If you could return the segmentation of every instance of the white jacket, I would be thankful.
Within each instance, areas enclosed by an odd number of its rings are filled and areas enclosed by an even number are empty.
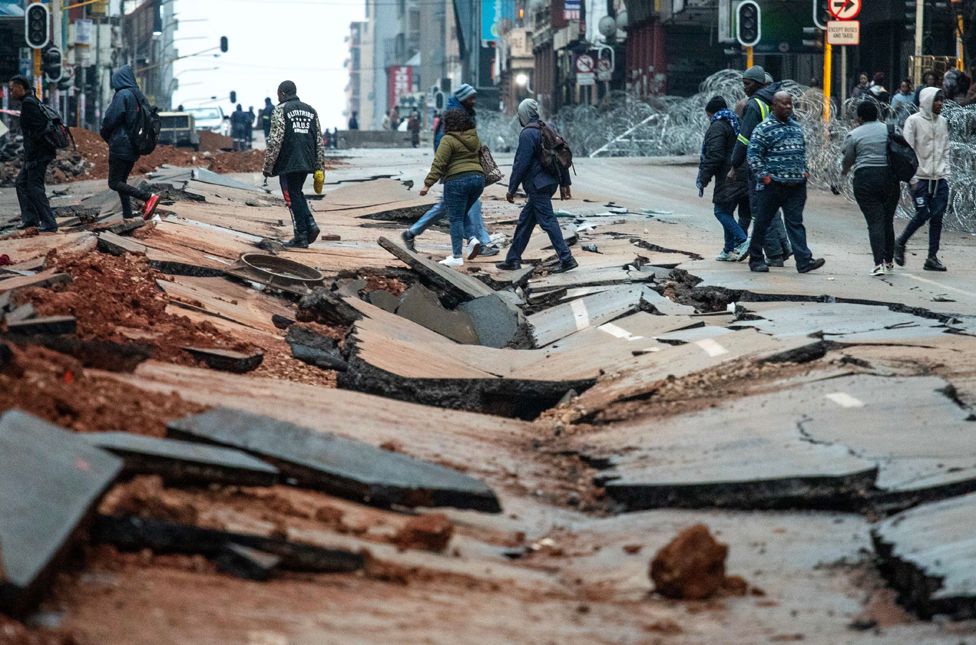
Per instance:
[[[915,152],[919,163],[914,180],[935,180],[947,178],[949,155],[949,137],[947,121],[940,115],[933,114],[932,107],[938,88],[929,87],[923,89],[920,94],[920,111],[907,118],[902,135]]]

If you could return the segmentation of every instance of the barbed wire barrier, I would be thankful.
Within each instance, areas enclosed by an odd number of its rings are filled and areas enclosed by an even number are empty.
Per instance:
[[[577,157],[633,157],[698,155],[708,123],[704,107],[713,96],[722,95],[731,107],[744,98],[740,71],[724,70],[707,77],[692,97],[657,97],[643,101],[623,92],[610,93],[598,106],[582,105],[565,107],[549,120],[570,143]],[[831,119],[826,125],[823,121],[823,91],[786,80],[781,88],[793,94],[795,114],[804,131],[812,185],[839,193],[854,202],[851,177],[841,177],[844,138],[853,127],[857,103],[866,100],[876,102],[883,117],[900,127],[916,108],[912,105],[894,110],[872,97],[847,100],[841,111],[834,102]],[[976,106],[963,107],[946,100],[942,115],[948,120],[950,135],[950,207],[946,217],[946,225],[976,234]],[[478,119],[478,129],[483,141],[498,150],[515,150],[520,129],[516,118],[481,110]],[[902,184],[902,197],[897,216],[910,218],[915,211],[906,184]]]

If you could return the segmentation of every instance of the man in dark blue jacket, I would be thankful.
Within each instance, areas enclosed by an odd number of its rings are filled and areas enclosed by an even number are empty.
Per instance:
[[[58,227],[47,197],[44,184],[47,167],[56,156],[56,149],[43,138],[48,122],[35,95],[30,81],[25,77],[18,75],[11,78],[8,84],[10,95],[13,99],[21,101],[20,125],[24,141],[24,158],[23,165],[15,181],[16,191],[21,211],[21,229],[36,227],[42,232],[56,232]]]
[[[127,184],[127,179],[140,155],[132,139],[132,131],[136,129],[144,101],[130,66],[125,64],[112,75],[111,86],[116,92],[105,113],[99,134],[109,145],[109,165],[108,184],[110,189],[119,193],[124,218],[128,219],[134,216],[131,207],[130,196],[145,202],[141,214],[144,219],[151,218],[159,201],[159,196],[139,189]]]
[[[575,269],[578,265],[564,239],[552,208],[552,198],[559,186],[562,200],[571,198],[571,180],[567,169],[560,168],[559,177],[554,176],[540,161],[543,142],[538,103],[533,99],[524,99],[518,108],[518,117],[523,129],[520,135],[506,198],[509,203],[514,203],[514,195],[519,186],[523,186],[528,199],[520,214],[512,242],[505,261],[496,265],[503,270],[516,270],[521,268],[521,256],[528,244],[533,230],[537,224],[547,233],[561,263],[553,272],[559,273]]]

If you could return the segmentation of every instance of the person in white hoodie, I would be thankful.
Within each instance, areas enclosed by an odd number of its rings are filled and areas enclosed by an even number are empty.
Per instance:
[[[916,214],[895,242],[894,259],[899,266],[905,265],[905,247],[912,235],[925,223],[929,222],[929,242],[928,253],[923,268],[930,271],[947,271],[938,257],[943,220],[948,204],[949,189],[947,181],[949,154],[949,137],[947,121],[941,114],[944,100],[942,90],[928,86],[920,92],[920,111],[906,120],[902,135],[915,152],[919,163],[916,174],[912,181],[911,190],[915,204]]]

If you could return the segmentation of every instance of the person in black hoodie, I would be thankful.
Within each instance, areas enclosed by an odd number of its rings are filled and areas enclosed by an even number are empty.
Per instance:
[[[731,151],[735,144],[739,128],[739,119],[729,108],[723,96],[715,96],[706,104],[705,111],[710,123],[703,140],[698,176],[696,184],[701,198],[704,194],[704,190],[714,176],[715,184],[713,195],[714,213],[724,230],[724,249],[715,259],[719,261],[737,261],[748,252],[749,241],[746,234],[734,217],[733,213],[741,198],[748,191],[747,167],[736,168],[732,179],[728,178]]]
[[[108,185],[110,189],[119,193],[124,218],[133,218],[130,196],[145,202],[141,214],[144,219],[151,219],[159,200],[159,196],[127,184],[127,179],[140,155],[131,137],[131,132],[136,128],[144,100],[141,92],[138,88],[130,65],[124,65],[112,75],[111,86],[116,92],[105,113],[99,134],[109,145],[109,164]]]
[[[748,146],[754,128],[769,116],[774,94],[781,89],[781,83],[771,81],[762,67],[754,65],[743,73],[743,88],[748,98],[740,122],[740,129],[735,146],[732,151],[729,178],[733,178],[734,171],[745,163]],[[771,222],[763,243],[763,249],[769,266],[782,267],[785,261],[791,253],[782,217],[777,213]],[[754,216],[758,211],[755,189],[756,181],[750,170],[748,181],[750,209]]]
[[[279,176],[282,193],[293,219],[294,237],[284,245],[289,247],[306,248],[321,234],[314,220],[303,192],[303,187],[309,174],[317,170],[324,170],[325,156],[320,120],[315,109],[299,100],[295,83],[287,79],[279,85],[277,93],[279,102],[272,115],[271,129],[267,143],[263,172],[265,177]]]
[[[270,98],[271,97],[266,97],[264,106],[261,111],[260,115],[260,119],[264,135],[266,142],[270,133],[271,123],[271,117],[274,110],[274,106]]]
[[[16,192],[21,210],[21,223],[18,228],[22,229],[37,227],[42,232],[56,232],[58,228],[46,194],[44,183],[47,168],[56,155],[56,150],[43,136],[49,122],[43,112],[29,80],[22,76],[18,75],[11,78],[8,85],[12,99],[21,101],[20,124],[23,136],[24,154],[23,165],[15,181]]]

